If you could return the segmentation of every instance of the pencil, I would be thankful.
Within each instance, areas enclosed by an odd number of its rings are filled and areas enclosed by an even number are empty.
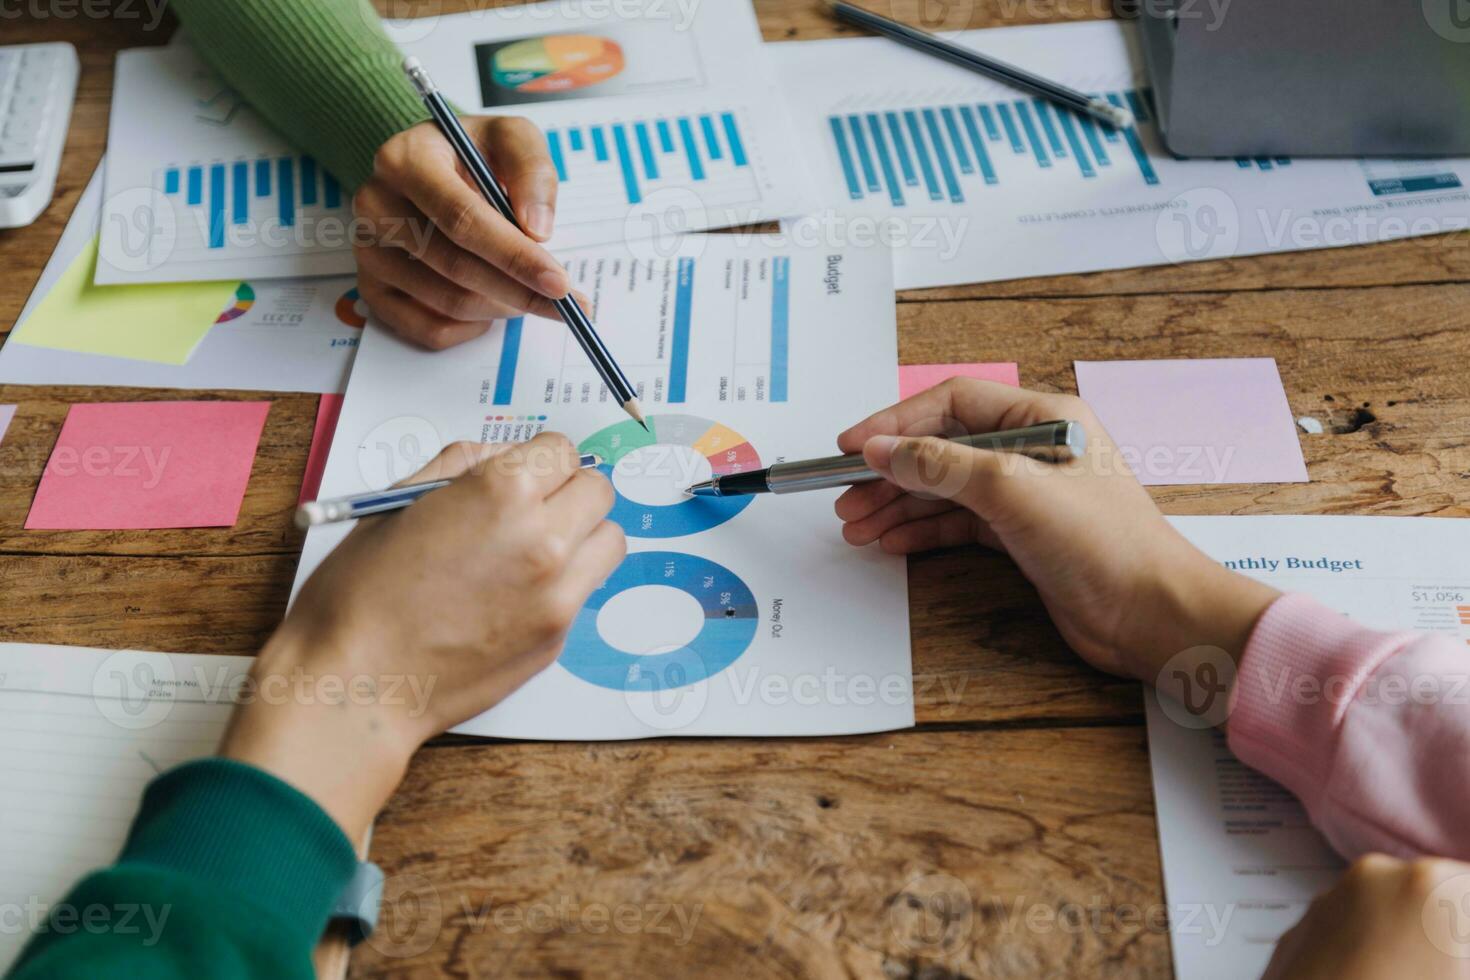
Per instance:
[[[509,198],[484,157],[417,58],[409,57],[403,63],[403,68],[413,82],[437,125],[473,178],[480,191],[498,212],[515,227],[522,230]],[[554,301],[555,307],[592,363],[599,376],[625,411],[647,431],[648,427],[641,410],[636,392],[576,299],[570,295]]]
[[[410,484],[348,496],[304,503],[298,506],[295,513],[295,522],[299,528],[306,529],[325,524],[342,522],[362,517],[406,508],[428,493],[449,486],[453,481],[447,479],[415,484]],[[580,469],[589,469],[602,465],[603,459],[595,454],[582,454],[579,460]]]
[[[1128,110],[1004,62],[840,0],[824,0],[832,13],[840,19],[888,37],[900,43],[953,64],[1044,97],[1075,111],[1088,114],[1120,130],[1135,126],[1134,117]]]

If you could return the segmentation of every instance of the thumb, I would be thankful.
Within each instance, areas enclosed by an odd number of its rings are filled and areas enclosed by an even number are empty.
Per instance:
[[[1001,470],[997,454],[969,447],[938,437],[903,437],[880,435],[871,438],[864,444],[863,453],[867,465],[888,480],[913,495],[921,498],[951,500],[983,516],[983,504]]]

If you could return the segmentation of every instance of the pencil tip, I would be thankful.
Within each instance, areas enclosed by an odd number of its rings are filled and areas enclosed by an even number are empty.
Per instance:
[[[636,421],[647,432],[651,434],[651,430],[642,412],[638,400],[635,398],[624,402],[622,406],[626,413]]]

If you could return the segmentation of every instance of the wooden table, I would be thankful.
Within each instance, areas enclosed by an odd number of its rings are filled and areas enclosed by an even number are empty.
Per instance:
[[[379,824],[371,853],[391,877],[380,937],[353,957],[357,976],[727,976],[735,977],[1168,976],[1171,970],[1139,688],[1084,668],[1059,639],[1031,590],[1007,562],[975,549],[916,558],[910,564],[917,728],[873,737],[791,740],[671,740],[617,744],[514,744],[441,739],[423,750]],[[1311,484],[1159,489],[1157,502],[1173,514],[1466,514],[1470,405],[1470,235],[1456,234],[1374,246],[902,293],[897,309],[903,362],[1018,360],[1025,385],[1074,392],[1073,359],[1274,356],[1294,413],[1318,417],[1328,430],[1302,439]],[[6,640],[241,654],[255,652],[282,615],[302,540],[287,516],[300,486],[317,400],[314,395],[275,395],[240,519],[234,529],[125,532],[25,532],[21,526],[68,405],[93,400],[261,397],[247,393],[0,386],[0,402],[21,406],[0,451],[0,622]],[[0,326],[11,327],[104,147],[115,50],[165,40],[173,24],[153,30],[120,16],[7,20],[4,41],[70,40],[82,50],[83,76],[56,202],[34,227],[0,234]],[[979,0],[942,6],[948,28],[1107,15],[1107,4]],[[768,41],[845,34],[807,3],[756,0]],[[893,0],[897,15],[918,19],[919,0]]]

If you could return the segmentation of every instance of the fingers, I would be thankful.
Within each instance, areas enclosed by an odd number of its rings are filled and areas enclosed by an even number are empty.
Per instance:
[[[1074,397],[1030,391],[994,382],[971,379],[952,379],[873,415],[838,436],[838,446],[844,452],[860,452],[869,438],[878,435],[898,435],[915,436],[942,434],[952,436],[964,433],[985,432],[1018,427],[1058,418],[1077,418],[1087,412],[1084,403]]]
[[[557,533],[573,545],[580,544],[606,517],[612,508],[615,497],[611,482],[597,470],[580,470],[547,498],[547,505]]]
[[[481,478],[488,482],[493,494],[504,494],[544,499],[550,496],[579,472],[580,455],[567,437],[559,433],[545,432],[526,442],[513,445],[496,455],[480,471]]]
[[[360,278],[376,279],[386,286],[411,297],[434,314],[457,322],[487,324],[496,319],[516,315],[521,311],[493,295],[469,289],[446,278],[425,263],[415,260],[405,251],[389,248],[373,248],[360,251],[357,256]],[[515,283],[517,291],[524,289]]]
[[[850,544],[861,547],[880,539],[887,531],[910,522],[942,514],[955,509],[958,505],[952,501],[924,499],[905,493],[863,518],[845,523],[842,532],[845,540]]]
[[[359,275],[375,277],[417,298],[440,313],[456,319],[501,318],[528,313],[554,319],[557,315],[553,301],[511,278],[484,260],[452,243],[445,235],[431,235],[423,245],[384,239],[356,251]],[[481,299],[483,305],[467,305],[475,296]],[[434,295],[447,297],[436,303]]]
[[[425,467],[394,486],[430,482],[443,479],[454,479],[475,468],[485,461],[509,448],[508,444],[485,444],[467,441],[459,441],[446,445]]]
[[[842,493],[835,503],[834,509],[839,519],[848,523],[860,520],[872,514],[891,501],[905,494],[903,489],[885,480],[881,480],[854,485]]]
[[[902,524],[885,532],[878,540],[883,551],[893,554],[907,554],[966,545],[978,542],[992,548],[1000,548],[1000,543],[971,511],[956,507],[945,513]]]
[[[549,152],[546,136],[530,120],[520,117],[493,117],[484,121],[476,137],[489,157],[493,169],[504,185],[521,226],[536,240],[544,242],[550,238],[553,228],[558,187],[558,176]]]
[[[400,138],[385,143],[375,162],[375,176],[405,197],[455,244],[488,262],[527,287],[551,298],[564,298],[570,285],[566,272],[548,252],[504,218],[462,174],[452,152],[433,127],[419,127]],[[526,153],[518,148],[512,153],[523,159]]]
[[[467,322],[456,320],[436,312],[406,293],[391,287],[374,277],[364,276],[359,279],[360,294],[374,314],[401,336],[430,350],[443,350],[479,336],[489,329],[491,321]]]
[[[571,562],[562,584],[573,593],[579,603],[584,603],[589,595],[602,585],[623,560],[627,553],[626,537],[622,529],[616,524],[605,520],[600,522],[587,537]]]
[[[976,449],[936,437],[911,438],[882,435],[869,439],[863,448],[865,461],[874,470],[909,493],[932,499],[953,500],[984,516],[990,487],[999,479],[1005,479],[1004,469],[1015,469],[1025,458],[1014,456],[1003,461],[1002,454]]]

